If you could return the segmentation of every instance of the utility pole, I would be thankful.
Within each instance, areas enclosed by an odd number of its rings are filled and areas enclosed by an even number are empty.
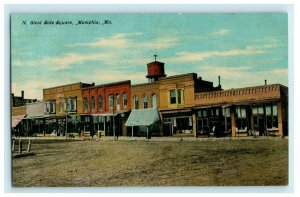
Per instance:
[[[115,106],[115,101],[114,103],[115,97],[114,99],[115,95],[113,93],[113,115],[112,113],[113,117],[113,132],[114,140],[116,140],[115,135],[115,117],[114,112],[115,108],[114,110]]]
[[[66,126],[65,137],[67,140],[67,131],[68,117],[68,112],[66,112]]]

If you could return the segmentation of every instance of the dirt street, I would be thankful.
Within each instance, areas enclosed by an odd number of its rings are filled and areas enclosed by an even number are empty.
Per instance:
[[[264,140],[224,140],[202,141],[167,141],[163,142],[153,141],[88,141],[66,141],[34,140],[32,144],[32,151],[36,155],[19,158],[14,158],[12,162],[13,178],[13,186],[20,187],[57,187],[74,186],[78,187],[99,186],[210,186],[233,185],[286,185],[288,181],[288,140],[282,139],[268,139]]]

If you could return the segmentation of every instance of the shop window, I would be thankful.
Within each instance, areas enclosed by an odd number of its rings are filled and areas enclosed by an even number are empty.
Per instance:
[[[246,109],[246,107],[244,106],[236,106],[236,127],[237,127],[239,131],[247,131],[248,128],[247,127]]]
[[[266,113],[267,125],[267,129],[270,130],[278,129],[278,112],[277,105],[276,103],[274,104],[267,104],[266,107]]]
[[[205,109],[206,110],[202,110],[202,117],[207,117],[208,115],[207,114],[207,110]]]
[[[227,108],[223,108],[222,114],[224,119],[224,128],[225,134],[230,134],[231,132],[231,118],[230,109],[228,106]]]
[[[135,96],[134,99],[134,109],[139,109],[139,100],[138,96]]]
[[[144,96],[143,99],[143,108],[146,109],[148,108],[148,101],[147,96]]]
[[[198,111],[197,126],[197,130],[200,135],[208,135],[210,131],[209,129],[209,125],[207,109],[202,109]]]

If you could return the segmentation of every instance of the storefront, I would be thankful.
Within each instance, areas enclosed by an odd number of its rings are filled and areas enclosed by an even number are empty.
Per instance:
[[[165,111],[161,112],[163,121],[163,135],[165,136],[184,135],[193,135],[193,122],[192,115],[193,117],[192,110],[174,110],[172,111]]]

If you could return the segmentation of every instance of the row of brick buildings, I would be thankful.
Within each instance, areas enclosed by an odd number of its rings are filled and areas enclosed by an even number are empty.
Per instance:
[[[28,103],[20,128],[24,135],[66,135],[66,132],[81,135],[88,132],[99,133],[103,135],[140,136],[193,136],[197,137],[204,136],[213,136],[217,137],[228,136],[268,135],[283,136],[288,135],[288,88],[280,84],[276,84],[227,90],[223,90],[220,83],[214,87],[212,82],[204,80],[195,73],[190,73],[173,76],[166,76],[164,69],[164,63],[155,60],[147,65],[148,73],[147,72],[148,83],[132,84],[130,80],[100,85],[81,83],[82,82],[43,89],[43,101],[34,103]]]

